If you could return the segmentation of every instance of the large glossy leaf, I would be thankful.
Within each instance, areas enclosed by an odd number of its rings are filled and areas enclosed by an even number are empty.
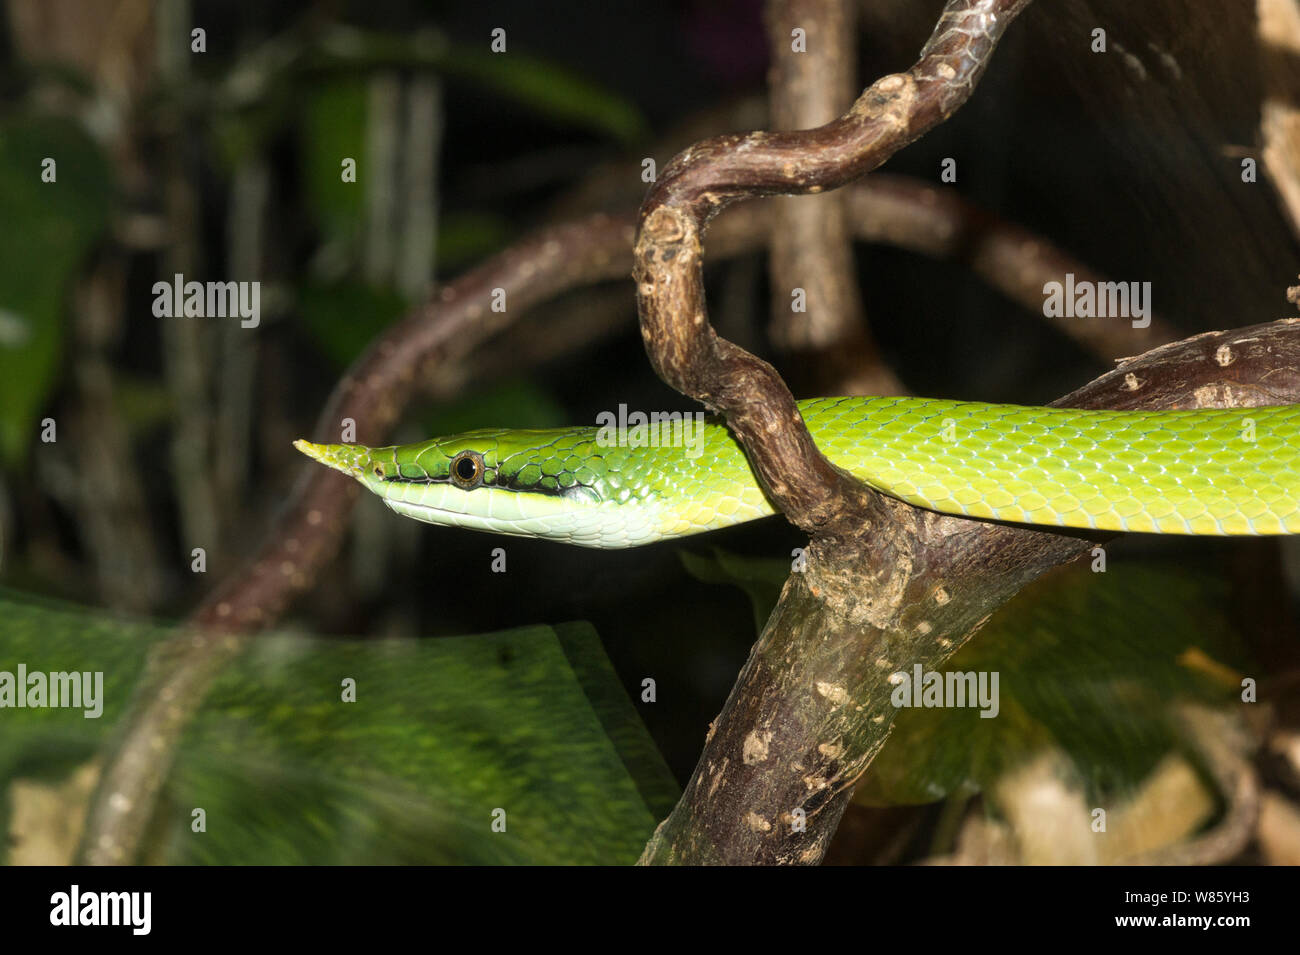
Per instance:
[[[150,858],[175,863],[253,863],[434,862],[631,863],[676,797],[676,788],[588,624],[574,624],[447,639],[349,641],[269,634],[221,677],[188,731],[169,782]],[[170,631],[18,599],[0,603],[0,669],[103,671],[106,702],[102,719],[84,719],[80,710],[0,709],[0,810],[9,824],[13,783],[23,779],[61,780],[93,756],[108,739],[143,668],[146,649]],[[342,682],[355,680],[356,702],[342,702]],[[205,811],[206,832],[191,831],[194,809]],[[492,831],[495,810],[504,810],[505,832]]]

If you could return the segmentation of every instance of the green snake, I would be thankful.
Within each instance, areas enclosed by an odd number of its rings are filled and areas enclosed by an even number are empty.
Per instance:
[[[832,463],[885,494],[940,513],[1015,523],[1111,531],[1205,535],[1300,535],[1300,405],[1247,408],[1158,411],[1077,410],[903,397],[805,399],[798,406],[817,445]],[[727,427],[712,421],[693,434],[687,429],[662,427],[650,433],[659,443],[645,447],[646,432],[614,440],[595,426],[547,430],[481,430],[394,448],[295,442],[300,451],[357,479],[397,513],[428,522],[606,549],[632,547],[739,524],[776,513]]]

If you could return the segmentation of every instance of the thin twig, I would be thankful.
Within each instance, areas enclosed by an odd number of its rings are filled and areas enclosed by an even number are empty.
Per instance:
[[[815,130],[721,136],[690,147],[668,165],[642,204],[635,256],[642,331],[652,364],[667,383],[725,416],[766,490],[788,519],[805,530],[829,537],[835,527],[852,536],[877,516],[876,498],[835,468],[819,453],[796,409],[791,393],[772,367],[715,334],[707,318],[701,271],[703,234],[707,222],[725,206],[745,197],[815,193],[837,188],[860,177],[949,116],[969,97],[1003,31],[1029,0],[951,0],[917,62],[908,72],[884,77],[868,88],[845,115]]]

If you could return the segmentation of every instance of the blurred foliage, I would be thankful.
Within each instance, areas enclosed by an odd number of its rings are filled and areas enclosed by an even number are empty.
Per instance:
[[[64,308],[73,292],[74,281],[89,250],[105,229],[113,199],[113,182],[107,162],[94,142],[75,123],[47,117],[13,115],[0,122],[0,204],[5,224],[0,231],[0,458],[9,466],[20,465],[37,433],[37,418],[54,385],[61,361],[65,330]],[[42,162],[48,157],[56,160],[56,182],[42,182]]]
[[[512,225],[501,217],[484,213],[462,212],[445,214],[441,219],[437,244],[439,269],[444,273],[453,272],[505,246],[514,233]]]
[[[366,180],[382,173],[372,172],[365,142],[366,114],[366,80],[363,76],[333,79],[312,89],[305,108],[301,133],[302,147],[299,152],[306,197],[327,240],[355,241],[359,236],[362,223]],[[341,184],[342,162],[344,158],[356,159],[358,182],[354,184]]]
[[[610,136],[626,146],[643,139],[649,131],[645,120],[637,108],[621,97],[552,62],[513,52],[506,56],[460,50],[446,55],[445,66],[449,75],[458,76],[522,104],[539,116],[558,122],[567,122]]]
[[[1047,746],[1059,748],[1068,755],[1089,797],[1099,799],[1133,791],[1168,751],[1182,748],[1181,736],[1170,720],[1170,704],[1183,699],[1222,704],[1240,697],[1240,673],[1248,668],[1239,636],[1224,614],[1228,586],[1217,577],[1174,566],[1125,565],[1097,575],[1083,564],[1041,579],[998,612],[986,627],[949,661],[943,672],[999,672],[1000,712],[996,718],[981,718],[977,708],[905,709],[899,714],[892,737],[858,789],[858,800],[878,804],[933,802],[969,784],[983,788]]]
[[[567,426],[566,413],[550,392],[525,379],[515,379],[502,382],[481,390],[471,389],[465,397],[438,407],[424,418],[424,427],[429,435],[450,435],[481,428],[499,427],[501,422],[509,421],[512,428],[543,428]]]
[[[1132,790],[1167,752],[1180,746],[1178,733],[1168,719],[1169,703],[1183,698],[1222,703],[1238,697],[1241,688],[1232,673],[1247,668],[1239,636],[1225,616],[1227,585],[1216,576],[1175,566],[1127,564],[1096,575],[1083,563],[1041,578],[998,611],[978,634],[939,672],[998,672],[1000,709],[996,718],[981,718],[979,708],[906,708],[897,714],[894,730],[857,790],[856,800],[871,805],[932,803],[961,790],[987,787],[1004,773],[1049,747],[1064,750],[1092,798]],[[704,581],[732,583],[750,597],[759,631],[789,571],[788,561],[759,561],[718,552],[711,558],[683,558],[694,576]]]
[[[630,863],[636,859],[654,826],[677,799],[677,789],[589,625],[571,624],[465,637],[416,640],[343,641],[268,634],[222,675],[188,730],[166,792],[151,859],[174,863]],[[104,672],[104,713],[97,721],[71,709],[7,709],[5,734],[0,739],[0,813],[10,819],[9,787],[17,778],[61,779],[97,754],[123,715],[151,645],[174,632],[151,624],[133,623],[6,594],[0,603],[7,624],[0,636],[0,670]],[[205,809],[207,832],[191,832],[191,811]],[[356,680],[356,703],[341,702],[343,679]],[[506,809],[506,832],[492,832],[493,810]]]
[[[302,319],[317,345],[333,363],[337,370],[342,370],[361,354],[365,347],[389,325],[403,315],[409,306],[396,291],[349,281],[327,284],[308,281],[300,289],[299,309]]]

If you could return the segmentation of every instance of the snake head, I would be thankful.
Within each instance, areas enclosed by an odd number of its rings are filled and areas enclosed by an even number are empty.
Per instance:
[[[542,537],[593,547],[623,547],[653,539],[658,516],[652,500],[641,501],[634,493],[637,474],[613,466],[628,459],[626,448],[598,454],[594,428],[535,431],[479,430],[409,445],[374,448],[356,445],[295,442],[296,449],[319,462],[353,477],[395,512],[429,523],[470,528],[517,536]],[[627,502],[616,510],[610,510],[620,492]]]

